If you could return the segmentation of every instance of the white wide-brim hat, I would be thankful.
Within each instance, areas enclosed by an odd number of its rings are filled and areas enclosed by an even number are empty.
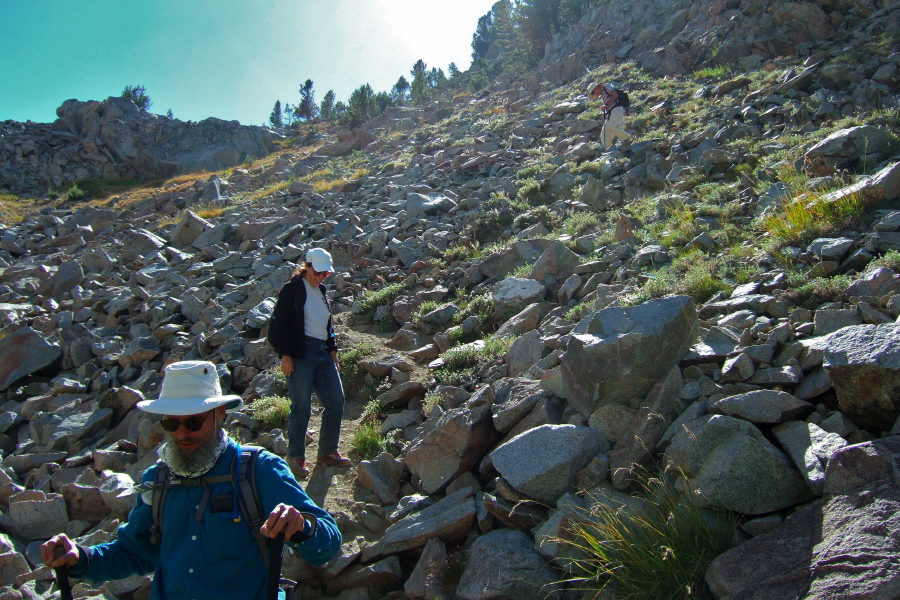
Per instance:
[[[182,361],[168,365],[164,370],[164,377],[158,399],[146,400],[137,403],[138,408],[146,412],[176,416],[187,416],[201,414],[226,403],[228,412],[239,410],[243,405],[242,397],[235,395],[223,395],[215,365],[207,361]]]

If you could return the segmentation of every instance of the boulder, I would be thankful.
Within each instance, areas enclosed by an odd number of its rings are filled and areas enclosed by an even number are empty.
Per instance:
[[[869,125],[864,125],[841,130],[835,132],[816,144],[806,152],[805,157],[808,162],[824,161],[836,170],[848,168],[857,160],[868,154],[880,152],[891,142],[891,135],[887,130]]]
[[[357,479],[360,485],[376,493],[383,505],[391,505],[399,503],[399,483],[404,471],[404,464],[396,459],[388,453],[384,452],[371,461],[360,461],[357,468]]]
[[[518,600],[559,600],[562,596],[562,586],[558,573],[546,565],[545,559],[534,550],[534,543],[528,535],[517,530],[501,529],[489,533],[475,540],[468,551],[466,565],[456,591],[456,597],[462,600],[490,600],[498,598],[514,598]]]
[[[695,341],[698,333],[697,313],[693,301],[687,296],[676,296],[648,302],[642,305],[628,308],[614,307],[593,313],[580,321],[573,331],[565,352],[561,358],[560,370],[566,398],[584,417],[588,417],[599,407],[612,402],[639,407],[639,401],[683,356]]]
[[[705,578],[717,598],[771,600],[802,597],[806,600],[829,600],[835,598],[893,599],[900,595],[900,475],[900,437],[891,437],[872,442],[846,447],[833,454],[825,473],[825,497],[797,511],[776,529],[760,535],[723,554],[712,561]]]
[[[412,572],[404,585],[404,591],[407,598],[414,600],[443,600],[452,597],[453,591],[447,581],[447,570],[449,561],[445,545],[440,539],[435,538],[428,541]]]
[[[569,491],[574,491],[576,473],[588,464],[594,456],[608,447],[608,442],[600,432],[592,428],[572,425],[544,425],[524,432],[494,450],[490,455],[494,467],[513,488],[527,496],[548,504],[553,505],[560,496]]]
[[[794,421],[780,424],[772,430],[781,447],[785,450],[801,473],[814,494],[821,497],[824,490],[824,481],[827,464],[833,454],[847,445],[847,441],[837,434],[828,432],[813,423]]]
[[[43,336],[30,327],[24,326],[3,337],[0,341],[0,392],[4,391],[17,381],[22,378],[52,367],[61,357],[61,351],[59,347],[46,341]]]
[[[497,441],[497,434],[491,422],[491,407],[485,404],[472,409],[461,407],[449,410],[440,417],[434,428],[407,452],[406,461],[409,470],[421,479],[422,490],[430,494],[435,493],[459,475],[469,470],[479,463],[484,454]]]
[[[900,335],[900,326],[893,324],[862,325],[847,327],[810,343],[810,349],[824,351],[823,366],[832,380],[841,412],[856,425],[878,432],[889,431],[900,413]]]
[[[708,411],[712,414],[720,414],[746,420],[752,423],[763,424],[776,424],[804,418],[814,410],[814,406],[800,400],[788,393],[775,390],[757,390],[724,398],[712,405]]]
[[[699,495],[705,504],[753,515],[759,515],[795,506],[811,499],[812,495],[802,476],[787,457],[762,435],[759,429],[747,421],[719,415],[708,415],[681,425],[682,429],[675,435],[666,451],[666,471],[676,473],[683,473],[685,490]]]

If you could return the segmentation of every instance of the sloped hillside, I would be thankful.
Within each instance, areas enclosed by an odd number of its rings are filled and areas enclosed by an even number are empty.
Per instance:
[[[897,597],[900,424],[897,397],[900,297],[900,4],[874,1],[789,3],[735,2],[607,2],[549,42],[539,67],[521,77],[500,76],[485,90],[418,107],[395,107],[353,132],[316,124],[278,135],[279,152],[224,170],[182,177],[85,201],[41,198],[25,216],[0,225],[0,519],[0,598],[54,597],[55,589],[36,552],[40,541],[63,530],[86,545],[110,540],[136,498],[131,485],[156,458],[163,431],[133,406],[158,392],[161,367],[174,360],[205,358],[217,363],[222,384],[249,402],[228,426],[233,436],[283,454],[287,447],[277,410],[285,386],[264,336],[277,291],[310,246],[326,247],[339,267],[331,282],[348,403],[340,448],[357,459],[349,470],[316,465],[305,487],[336,516],[346,543],[341,557],[317,570],[288,555],[284,568],[303,598],[886,598]],[[631,97],[627,140],[605,149],[598,143],[603,111],[584,96],[590,82],[616,81]],[[84,587],[118,598],[148,598],[150,581],[137,577]],[[29,160],[23,135],[3,135],[4,156]]]

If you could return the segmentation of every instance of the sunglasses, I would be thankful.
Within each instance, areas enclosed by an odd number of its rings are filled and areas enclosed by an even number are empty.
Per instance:
[[[183,421],[176,418],[169,418],[163,419],[159,422],[163,429],[169,432],[175,432],[183,425],[189,432],[196,432],[200,430],[212,411],[209,411],[204,417],[194,416],[184,419]]]
[[[314,276],[326,276],[331,274],[331,271],[318,271],[313,268],[310,267],[311,271]]]

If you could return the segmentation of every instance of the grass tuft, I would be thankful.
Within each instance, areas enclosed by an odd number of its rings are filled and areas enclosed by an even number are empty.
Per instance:
[[[254,418],[258,419],[262,424],[264,429],[270,430],[276,428],[283,428],[287,423],[288,418],[290,414],[291,403],[288,397],[281,396],[266,396],[253,401],[250,407],[254,409]]]
[[[674,478],[667,475],[656,477],[645,475],[638,478],[642,501],[630,506],[623,506],[605,501],[597,501],[573,521],[571,532],[575,541],[559,540],[576,548],[572,583],[584,590],[595,592],[598,598],[603,591],[613,592],[626,599],[648,599],[713,598],[703,578],[711,560],[729,549],[736,527],[736,517],[724,511],[703,508],[701,498],[695,495],[684,495],[677,491]]]

